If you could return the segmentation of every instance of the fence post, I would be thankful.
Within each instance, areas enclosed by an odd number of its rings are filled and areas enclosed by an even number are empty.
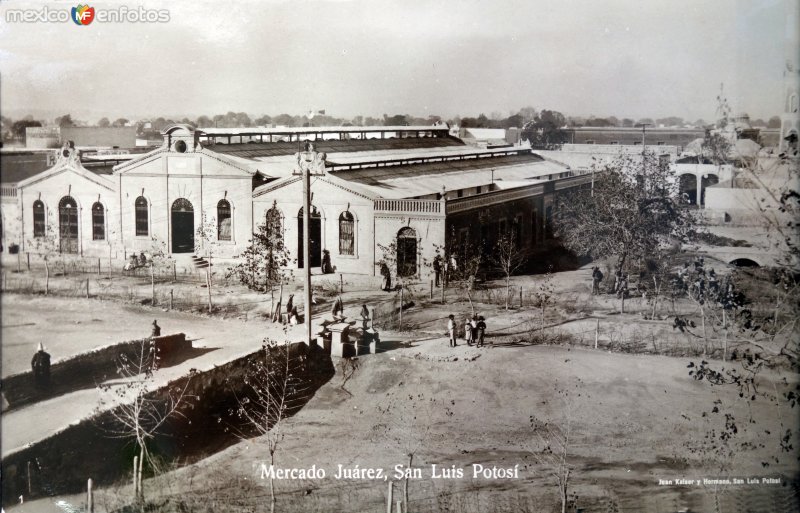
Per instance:
[[[430,300],[433,300],[434,284],[433,280],[430,280]]]
[[[134,494],[138,499],[138,456],[134,456],[133,465],[133,480],[134,490]]]
[[[89,288],[89,280],[87,277],[86,284],[86,298],[88,298],[90,297]]]
[[[595,339],[595,343],[594,348],[596,349],[598,348],[599,328],[599,317],[596,321]]]
[[[173,289],[170,289],[170,298],[169,309],[171,310],[173,309],[174,299]]]
[[[173,281],[177,281],[176,260],[175,262],[173,259]]]
[[[344,274],[340,273],[340,295],[343,294],[343,275]]]
[[[445,287],[444,283],[442,283],[441,292],[441,304],[445,304]]]
[[[524,287],[520,286],[519,293],[519,299],[520,309],[524,308],[523,307],[523,288]]]
[[[387,500],[386,509],[386,513],[391,513],[393,500],[393,482],[389,481],[388,485]]]
[[[98,271],[98,275],[102,274],[101,273],[101,260],[98,256],[98,265],[97,267]]]
[[[29,460],[27,463],[27,481],[28,495],[32,494],[32,489],[31,468],[31,463]]]
[[[93,500],[93,483],[91,478],[89,478],[87,484],[87,513],[94,513]]]
[[[21,255],[19,251],[17,253],[17,272],[18,274],[21,270]]]
[[[30,271],[30,253],[28,252],[26,252],[27,262],[27,270]]]

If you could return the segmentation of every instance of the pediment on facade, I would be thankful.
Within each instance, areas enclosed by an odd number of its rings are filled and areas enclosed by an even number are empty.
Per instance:
[[[117,191],[115,181],[87,170],[79,164],[69,163],[63,163],[24,180],[19,182],[16,186],[20,189],[35,185],[59,175],[66,173],[72,174],[112,191]]]

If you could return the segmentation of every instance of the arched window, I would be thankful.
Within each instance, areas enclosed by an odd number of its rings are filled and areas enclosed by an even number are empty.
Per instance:
[[[95,202],[92,207],[92,228],[93,240],[105,240],[105,210],[103,205],[99,202]]]
[[[79,235],[78,220],[78,210],[76,201],[70,196],[64,196],[59,203],[59,239],[60,251],[63,253],[77,253],[79,246],[78,239]]]
[[[148,201],[142,195],[135,200],[135,232],[136,236],[149,236],[148,208]]]
[[[354,255],[354,216],[348,211],[344,211],[339,217],[339,253],[342,255]]]
[[[398,232],[397,239],[397,274],[403,277],[414,276],[417,271],[417,238],[416,231],[409,227],[404,227]]]
[[[34,237],[44,237],[46,234],[45,207],[43,202],[37,199],[33,204],[33,219]]]
[[[230,204],[227,200],[223,199],[218,202],[217,209],[217,225],[218,231],[217,238],[221,241],[228,241],[232,240],[231,227],[232,220],[231,215],[231,208]]]

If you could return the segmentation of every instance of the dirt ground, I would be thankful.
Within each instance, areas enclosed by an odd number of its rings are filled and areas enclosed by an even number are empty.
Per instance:
[[[359,367],[343,389],[341,369],[297,414],[278,427],[284,435],[275,460],[281,468],[325,468],[325,479],[277,480],[278,511],[384,511],[388,483],[381,480],[334,479],[338,466],[385,469],[391,482],[395,465],[407,465],[409,453],[423,478],[409,480],[411,512],[553,511],[559,506],[548,448],[557,448],[542,426],[571,427],[567,461],[571,468],[570,497],[584,511],[711,511],[718,499],[721,511],[798,511],[798,441],[789,452],[781,452],[779,432],[798,428],[797,414],[784,403],[747,402],[732,387],[714,387],[689,377],[688,362],[700,362],[698,341],[673,329],[669,318],[644,319],[651,307],[641,298],[626,302],[626,314],[619,314],[619,301],[611,295],[592,297],[589,293],[590,268],[560,273],[554,283],[555,305],[545,308],[545,345],[530,341],[542,327],[534,295],[545,276],[514,277],[511,310],[499,299],[504,286],[498,282],[476,291],[476,312],[487,317],[489,348],[448,347],[443,334],[448,313],[455,313],[460,320],[473,312],[468,301],[454,289],[441,306],[423,283],[410,294],[416,305],[404,313],[403,332],[381,330],[381,338],[391,350],[358,358]],[[261,480],[261,465],[270,459],[264,439],[240,443],[146,484],[161,511],[269,511],[268,480]],[[344,299],[351,317],[362,302],[381,308],[384,315],[400,303],[396,294],[377,291],[369,280],[349,280]],[[679,485],[676,479],[726,478],[777,478],[779,484]],[[130,490],[123,486],[99,491],[96,511],[114,511],[130,496]],[[798,376],[782,370],[761,373],[762,386],[781,393],[796,384]],[[720,456],[718,439],[728,414],[736,424],[735,451]],[[516,477],[504,479],[471,478],[476,465],[518,469]],[[8,511],[62,511],[52,499],[32,502]],[[464,478],[432,479],[431,465],[462,470]],[[31,304],[47,305],[51,299],[35,298],[19,302],[20,318]],[[214,327],[214,319],[191,315],[200,326]],[[227,321],[233,330],[252,323],[236,318]],[[676,310],[690,316],[693,306],[678,301]],[[158,309],[137,306],[145,320]],[[395,481],[395,498],[402,494],[402,480]],[[57,498],[79,505],[83,497]],[[137,316],[125,329],[138,330]],[[114,303],[112,311],[127,307]],[[716,368],[727,365],[714,359]],[[241,336],[258,336],[249,330]]]

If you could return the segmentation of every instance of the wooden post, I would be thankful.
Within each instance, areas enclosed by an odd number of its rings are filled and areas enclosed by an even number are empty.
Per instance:
[[[138,456],[134,456],[133,463],[133,476],[134,494],[137,498],[138,496],[138,467],[139,469],[138,462]]]
[[[94,513],[93,500],[93,483],[91,478],[89,478],[87,484],[87,513]]]
[[[173,281],[177,281],[176,260],[175,262],[173,259]]]
[[[343,275],[344,274],[340,273],[340,295],[343,294]]]
[[[404,288],[402,284],[401,283],[400,294],[400,300],[399,321],[399,330],[402,331],[403,308],[404,294]]]
[[[596,320],[595,340],[594,348],[596,349],[598,348],[599,328],[599,319]]]
[[[430,300],[433,300],[434,282],[433,280],[430,280]]]
[[[90,297],[89,288],[89,280],[87,277],[86,284],[86,298],[88,298]]]
[[[30,271],[30,253],[26,252],[27,262],[27,270]]]
[[[170,289],[170,298],[169,309],[171,310],[173,309],[174,301],[174,293],[173,289]]]
[[[97,263],[98,263],[97,267],[98,271],[97,272],[99,276],[101,273],[101,260],[98,256],[98,260]]]
[[[32,494],[32,484],[31,467],[31,463],[29,460],[27,463],[27,481],[28,495]]]
[[[18,250],[17,255],[17,272],[19,273],[21,269],[21,256]]]
[[[522,309],[523,305],[523,290],[522,286],[520,286],[519,293],[519,299],[520,309]]]
[[[386,513],[391,513],[393,501],[393,482],[389,481],[388,485],[387,500],[386,509]]]

